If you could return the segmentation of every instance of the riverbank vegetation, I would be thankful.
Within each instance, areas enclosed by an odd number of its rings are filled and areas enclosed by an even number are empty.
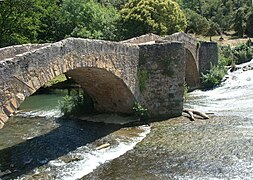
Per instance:
[[[213,88],[221,84],[222,81],[228,70],[233,71],[235,68],[236,64],[239,64],[244,63],[250,61],[253,57],[253,50],[251,46],[251,42],[250,41],[244,44],[240,44],[234,47],[229,46],[219,46],[219,50],[218,65],[212,67],[207,73],[203,74],[202,75],[202,83],[204,87],[204,88],[208,89]]]
[[[95,112],[93,102],[92,100],[86,93],[82,92],[80,93],[79,91],[70,95],[66,95],[63,99],[63,100],[59,102],[59,106],[61,111],[64,115],[65,117],[74,116],[79,116],[85,114],[91,114]]]

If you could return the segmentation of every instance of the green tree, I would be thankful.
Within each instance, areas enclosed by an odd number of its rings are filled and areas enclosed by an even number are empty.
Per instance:
[[[245,34],[249,37],[253,37],[253,13],[249,15],[247,20]]]
[[[116,38],[115,35],[116,28],[115,23],[118,17],[116,10],[112,7],[105,7],[104,5],[97,3],[93,1],[77,0],[65,0],[62,5],[62,28],[61,28],[66,36],[70,36],[88,38],[105,39],[109,39],[111,40]]]
[[[171,34],[180,31],[184,31],[186,27],[186,20],[185,16],[177,3],[171,0],[130,0],[124,7],[120,12],[121,18],[120,25],[123,32],[123,38],[128,38],[148,33],[155,33],[161,35]]]
[[[218,24],[214,22],[210,21],[209,24],[209,28],[206,34],[206,35],[210,37],[210,41],[212,41],[212,36],[214,36],[218,34],[220,34],[220,28]]]
[[[236,35],[240,37],[243,37],[245,28],[245,15],[244,10],[243,8],[239,8],[236,12],[235,14],[234,23],[234,30],[236,31]]]
[[[182,7],[185,9],[190,9],[201,15],[202,15],[202,11],[203,5],[205,1],[201,0],[176,0],[176,2],[178,2],[181,6]]]
[[[209,24],[208,20],[204,17],[189,9],[186,9],[185,12],[186,15],[187,13],[187,25],[186,32],[192,32],[198,34],[203,34],[203,35],[207,32],[209,28]]]
[[[5,0],[0,2],[0,47],[11,45],[31,42],[35,42],[37,39],[37,33],[40,21],[39,19],[39,15],[36,13],[37,9],[37,1],[33,0],[21,0],[23,1],[15,0]]]

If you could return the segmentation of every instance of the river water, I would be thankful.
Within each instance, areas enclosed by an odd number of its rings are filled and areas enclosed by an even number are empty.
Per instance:
[[[123,124],[137,119],[134,117],[122,117],[115,115],[110,115],[102,114],[83,117],[87,121],[81,120],[63,118],[58,106],[58,102],[62,99],[67,92],[59,90],[54,90],[52,94],[41,94],[29,97],[21,106],[19,112],[7,122],[4,128],[0,130],[0,179],[78,179],[89,173],[98,166],[125,153],[127,151],[131,149],[149,133],[151,127],[145,126],[127,127]],[[97,149],[98,146],[109,143],[110,147],[102,149]]]
[[[195,91],[191,93],[188,101],[185,106],[205,112],[209,112],[215,114],[208,120],[201,120],[191,121],[187,118],[181,117],[151,124],[151,128],[147,126],[127,127],[122,124],[133,120],[133,117],[121,117],[114,115],[101,115],[85,117],[88,121],[71,119],[63,119],[57,105],[59,100],[64,96],[59,92],[49,95],[39,95],[33,96],[23,103],[18,114],[10,119],[4,128],[0,130],[0,179],[121,179],[249,179],[253,179],[253,95],[253,70],[243,71],[242,69],[229,74],[222,86],[210,91]],[[110,147],[100,150],[96,149],[100,144],[110,143]]]

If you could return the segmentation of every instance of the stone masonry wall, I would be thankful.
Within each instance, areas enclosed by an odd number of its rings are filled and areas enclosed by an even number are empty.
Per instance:
[[[0,61],[8,58],[12,58],[17,55],[20,54],[27,52],[43,47],[47,45],[50,45],[48,44],[25,44],[23,45],[19,45],[11,46],[3,48],[0,49]]]
[[[121,42],[123,43],[138,44],[140,44],[145,43],[153,41],[161,40],[163,39],[159,36],[155,34],[150,33],[148,34],[137,37],[132,38],[124,41]]]
[[[65,40],[49,45],[33,51],[17,55],[14,57],[0,61],[0,128],[5,123],[10,115],[19,107],[20,103],[24,101],[24,99],[32,94],[50,80],[59,75],[75,69],[79,67],[88,67],[104,69],[118,77],[134,95],[139,93],[137,70],[139,55],[139,50],[138,46],[126,44],[105,41],[81,39],[77,38],[70,38]]]
[[[196,62],[197,67],[198,69],[199,60],[199,56],[198,52],[199,53],[197,45],[197,39],[196,39],[191,36],[187,34],[182,32],[177,32],[179,33],[175,33],[169,36],[167,36],[163,39],[165,40],[172,41],[170,42],[175,41],[181,42],[185,44],[185,48],[186,48],[190,51]]]
[[[181,115],[183,107],[183,94],[184,88],[185,66],[185,54],[184,47],[182,43],[172,42],[174,43],[166,43],[146,45],[140,45],[140,55],[138,75],[139,79],[141,94],[141,101],[143,105],[147,108],[153,117],[168,118],[168,117]]]
[[[213,65],[217,65],[218,63],[218,48],[217,43],[213,42],[202,42],[204,41],[200,42],[199,55],[199,60],[200,58],[199,65],[199,73],[201,76],[201,73],[206,73],[207,70],[210,70],[211,66],[211,64]]]

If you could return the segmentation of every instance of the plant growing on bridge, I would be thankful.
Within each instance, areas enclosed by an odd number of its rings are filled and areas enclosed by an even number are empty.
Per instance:
[[[145,90],[147,81],[148,81],[148,75],[149,77],[148,72],[149,71],[145,70],[138,69],[138,73],[139,87],[141,92],[143,92]]]
[[[136,116],[140,118],[140,120],[145,120],[148,116],[148,109],[144,108],[140,103],[135,103],[132,109],[133,109],[134,112]]]
[[[189,95],[188,92],[189,88],[186,82],[184,84],[184,95],[183,99],[184,97],[184,102],[186,102]]]

